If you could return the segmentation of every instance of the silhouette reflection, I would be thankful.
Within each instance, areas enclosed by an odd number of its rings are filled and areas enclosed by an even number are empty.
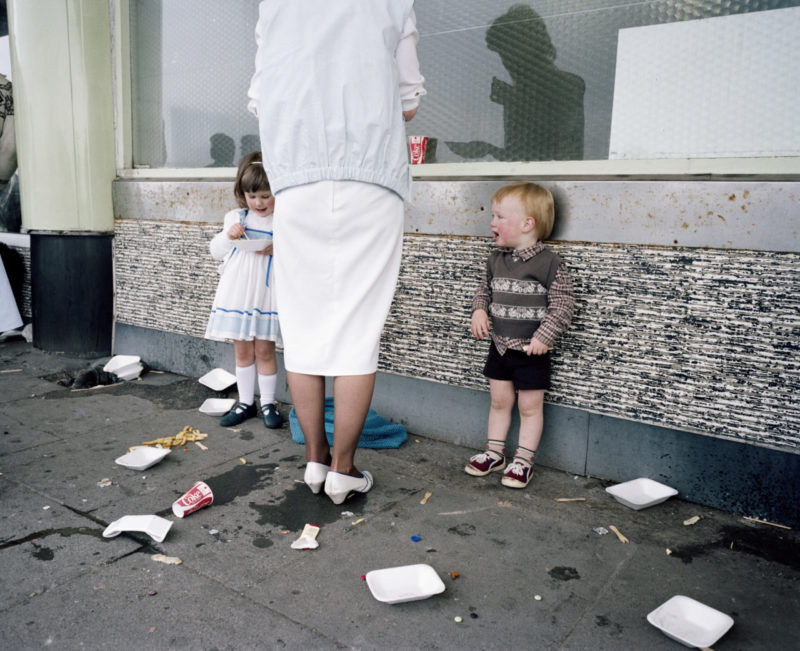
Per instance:
[[[494,21],[487,31],[486,43],[489,50],[497,52],[512,81],[511,84],[493,77],[490,100],[504,107],[504,146],[500,147],[483,141],[459,142],[446,142],[447,146],[459,156],[470,159],[480,159],[488,154],[501,161],[550,160],[583,159],[584,103],[585,83],[581,77],[555,67],[556,52],[542,18],[530,6],[516,5]]]
[[[233,138],[223,133],[215,133],[210,138],[210,155],[213,162],[205,167],[234,167],[235,143]]]

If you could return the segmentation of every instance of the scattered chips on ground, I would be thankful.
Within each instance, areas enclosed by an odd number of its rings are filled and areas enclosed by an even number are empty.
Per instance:
[[[618,539],[623,543],[628,543],[630,542],[628,538],[623,535],[614,525],[609,525],[609,529],[614,532]]]
[[[182,564],[182,560],[178,557],[171,556],[167,556],[163,554],[155,554],[151,557],[153,561],[158,562],[165,564],[169,564],[176,565]]]
[[[163,448],[170,448],[178,446],[184,446],[188,442],[193,442],[200,441],[206,438],[208,434],[199,432],[197,429],[190,426],[185,426],[181,432],[174,436],[163,437],[150,441],[143,442],[143,445],[148,445]]]
[[[427,503],[428,499],[432,496],[432,492],[428,491],[427,491],[424,496],[420,502],[423,505]]]

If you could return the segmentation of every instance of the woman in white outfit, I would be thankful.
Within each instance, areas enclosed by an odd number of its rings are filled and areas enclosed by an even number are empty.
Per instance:
[[[277,303],[284,344],[284,360],[292,401],[307,444],[305,481],[316,494],[323,488],[337,505],[356,492],[368,492],[374,483],[370,472],[356,470],[354,456],[374,389],[380,334],[391,304],[399,270],[403,230],[403,203],[411,193],[404,121],[413,118],[424,90],[416,52],[418,38],[412,0],[305,0],[301,2],[262,1],[256,31],[258,50],[250,92],[250,109],[258,115],[264,164],[276,199],[274,233]],[[334,447],[330,449],[324,431],[325,376],[334,376]]]

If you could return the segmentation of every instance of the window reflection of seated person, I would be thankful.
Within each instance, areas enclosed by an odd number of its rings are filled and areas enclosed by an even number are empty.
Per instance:
[[[213,162],[205,167],[234,167],[235,145],[234,139],[223,133],[215,133],[210,138],[210,155]]]
[[[558,69],[555,65],[556,51],[540,16],[528,6],[516,5],[505,14],[497,18],[487,30],[486,41],[489,50],[497,52],[512,81],[511,85],[493,77],[490,100],[504,106],[504,147],[480,141],[445,143],[453,152],[465,158],[475,159],[490,155],[496,159],[506,161],[583,159],[584,102],[585,82],[578,76]]]

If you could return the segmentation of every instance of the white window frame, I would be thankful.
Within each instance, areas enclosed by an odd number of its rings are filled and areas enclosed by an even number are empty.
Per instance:
[[[717,180],[723,179],[800,180],[800,157],[750,157],[746,158],[693,158],[510,162],[471,162],[416,165],[412,167],[412,177],[419,181],[454,180],[497,180],[526,178],[549,179],[626,180],[669,180],[678,179]],[[137,168],[133,166],[130,44],[129,0],[110,0],[114,89],[116,158],[117,177],[122,180],[164,180],[177,179],[208,180],[233,179],[237,168]]]

